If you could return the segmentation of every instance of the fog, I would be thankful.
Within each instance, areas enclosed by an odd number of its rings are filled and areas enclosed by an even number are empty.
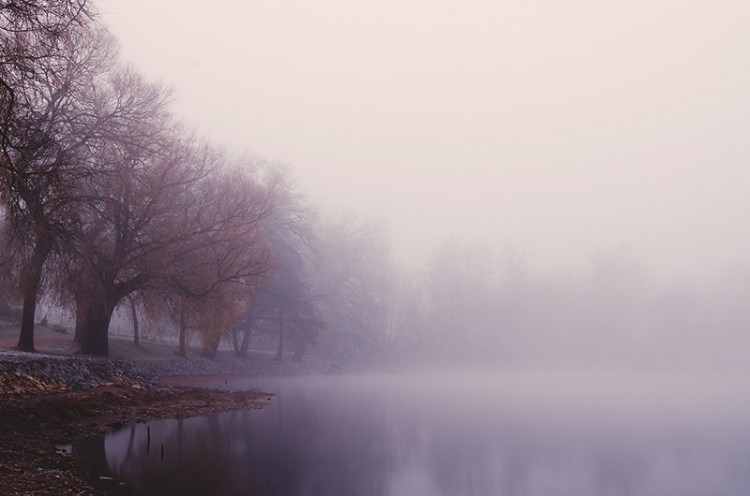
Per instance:
[[[482,243],[497,250],[516,250],[534,274],[584,270],[597,255],[625,252],[661,281],[706,280],[746,263],[750,240],[744,233],[750,209],[747,131],[750,33],[744,23],[750,13],[747,2],[648,1],[610,2],[545,0],[520,2],[414,0],[400,1],[254,2],[171,0],[98,1],[104,19],[121,42],[123,56],[151,78],[160,79],[175,89],[176,112],[206,135],[230,147],[291,164],[302,190],[324,211],[351,210],[384,226],[394,261],[409,269],[423,269],[445,239]]]
[[[122,480],[132,494],[437,495],[592,495],[748,494],[750,310],[750,170],[745,163],[750,153],[749,2],[541,0],[259,1],[96,0],[95,9],[114,37],[82,12],[58,17],[30,2],[5,8],[0,52],[10,63],[0,68],[4,96],[0,222],[0,315],[21,319],[18,351],[34,352],[34,322],[64,332],[73,325],[81,354],[109,356],[111,332],[121,354],[132,327],[133,346],[181,356],[145,370],[190,372],[204,386],[269,392],[266,408],[133,425],[70,446],[101,480]]]

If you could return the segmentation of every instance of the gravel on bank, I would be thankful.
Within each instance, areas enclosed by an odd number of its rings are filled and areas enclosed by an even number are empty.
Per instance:
[[[290,360],[277,361],[268,353],[256,352],[244,359],[227,352],[221,354],[219,359],[212,360],[199,357],[159,359],[112,359],[71,355],[23,353],[0,348],[0,396],[7,394],[47,394],[88,389],[95,386],[119,385],[135,388],[157,388],[161,386],[160,377],[175,376],[239,375],[250,378],[273,377],[317,374],[330,371],[331,362],[310,358],[298,363]]]
[[[133,363],[122,360],[111,360],[58,356],[29,357],[10,354],[0,354],[0,396],[11,394],[49,394],[85,390],[95,386],[118,386],[139,389],[157,388],[160,384],[159,377],[151,371],[142,368]]]

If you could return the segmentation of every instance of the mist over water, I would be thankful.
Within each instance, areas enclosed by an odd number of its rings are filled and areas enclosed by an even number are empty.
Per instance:
[[[124,479],[141,494],[196,494],[329,495],[333,494],[395,496],[470,495],[741,495],[750,489],[750,388],[740,375],[660,375],[626,374],[458,372],[450,373],[301,378],[280,380],[273,385],[278,395],[263,411],[228,413],[202,418],[139,424],[108,435],[104,442],[107,465],[113,474]],[[150,428],[150,446],[147,451],[146,427]]]

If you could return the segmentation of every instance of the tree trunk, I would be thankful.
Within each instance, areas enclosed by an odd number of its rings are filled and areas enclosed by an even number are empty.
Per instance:
[[[108,333],[109,325],[116,303],[111,301],[103,301],[89,306],[86,318],[85,330],[83,338],[81,342],[81,352],[85,354],[104,356],[108,356]]]
[[[34,324],[37,295],[37,286],[29,283],[29,287],[24,290],[21,330],[18,343],[18,349],[22,351],[35,352],[34,341]]]
[[[73,337],[73,341],[79,344],[83,341],[83,337],[86,332],[86,317],[89,313],[89,309],[84,302],[84,298],[76,295],[76,331]]]
[[[232,338],[233,350],[235,354],[235,355],[239,355],[239,352],[240,348],[237,335],[239,331],[235,329],[232,329],[231,334]]]
[[[252,333],[252,329],[247,327],[244,331],[243,339],[240,348],[238,355],[243,358],[246,358],[248,354],[250,337]]]
[[[139,323],[138,318],[135,301],[131,296],[128,296],[129,303],[130,305],[133,323],[133,340],[134,346],[139,347]]]
[[[310,341],[306,335],[302,335],[299,340],[297,344],[293,358],[293,362],[302,362]]]
[[[221,339],[221,334],[211,334],[205,338],[204,347],[201,354],[202,358],[207,358],[212,360],[215,359],[216,355]]]
[[[281,362],[283,359],[284,344],[285,330],[285,324],[283,316],[283,311],[279,308],[279,338],[277,350],[275,357],[275,361]]]
[[[76,318],[74,340],[75,342],[80,344],[84,339],[86,331],[86,326],[88,311],[88,304],[89,304],[86,291],[78,289],[75,294],[76,314]]]
[[[38,291],[43,268],[47,257],[51,251],[52,245],[51,239],[45,236],[41,236],[37,241],[34,248],[32,256],[26,271],[23,283],[23,304],[21,330],[18,343],[18,349],[22,351],[34,352],[34,322]]]

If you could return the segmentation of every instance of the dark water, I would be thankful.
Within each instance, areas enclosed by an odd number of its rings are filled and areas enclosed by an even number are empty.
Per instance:
[[[104,454],[110,473],[126,480],[142,495],[292,495],[307,496],[548,495],[552,496],[653,495],[750,495],[750,382],[741,376],[713,377],[674,374],[669,377],[501,374],[324,377],[289,380],[267,385],[279,393],[270,406],[262,410],[129,426],[105,437]]]

